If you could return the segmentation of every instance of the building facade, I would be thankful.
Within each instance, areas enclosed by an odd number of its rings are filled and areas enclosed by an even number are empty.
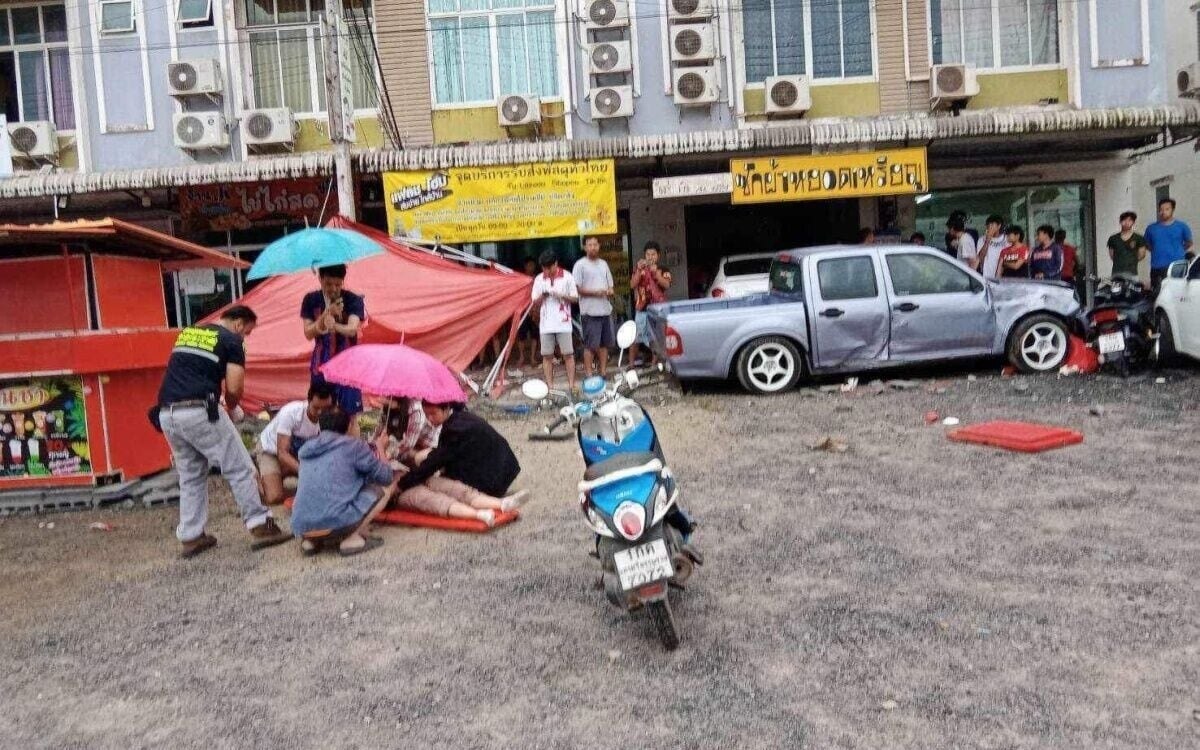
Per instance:
[[[1108,258],[1096,249],[1122,209],[1147,205],[1168,184],[1179,194],[1195,183],[1189,134],[1200,122],[1196,104],[1180,97],[1176,72],[1196,61],[1196,13],[1182,0],[393,0],[345,0],[339,39],[355,115],[356,208],[367,223],[386,228],[382,172],[602,158],[614,158],[619,232],[605,241],[630,253],[651,238],[663,244],[675,274],[674,297],[698,293],[720,256],[850,240],[861,226],[895,239],[919,229],[937,246],[950,211],[965,210],[975,225],[994,212],[1029,229],[1044,222],[1063,228],[1083,250],[1088,271],[1104,274]],[[0,91],[8,120],[13,173],[0,183],[4,220],[120,214],[250,258],[263,243],[338,209],[328,179],[334,170],[326,112],[325,0],[62,0],[55,2],[0,2]],[[928,183],[920,194],[738,204],[727,191],[708,189],[734,158],[858,153],[918,145],[928,149]],[[499,236],[468,249],[513,264],[550,246],[569,256],[578,251],[578,235],[534,240]],[[232,276],[178,292],[182,320],[240,294],[244,280]]]

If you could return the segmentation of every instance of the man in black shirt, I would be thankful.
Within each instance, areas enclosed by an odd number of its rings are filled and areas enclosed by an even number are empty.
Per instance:
[[[182,544],[181,557],[192,557],[216,545],[216,539],[205,531],[208,512],[208,478],[211,466],[219,466],[230,487],[251,537],[251,549],[260,549],[289,541],[290,535],[280,529],[261,500],[253,462],[233,421],[243,415],[238,404],[243,393],[245,357],[243,338],[253,330],[257,319],[251,308],[239,305],[228,308],[218,324],[192,326],[181,330],[169,359],[158,397],[158,420],[171,448],[180,483],[180,521],[175,534]],[[224,381],[225,409],[219,406]]]

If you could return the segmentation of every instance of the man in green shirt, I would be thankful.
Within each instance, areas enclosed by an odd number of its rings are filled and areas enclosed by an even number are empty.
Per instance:
[[[1124,274],[1134,276],[1138,276],[1138,263],[1146,258],[1148,251],[1147,245],[1143,236],[1133,231],[1137,218],[1137,214],[1129,210],[1120,214],[1120,221],[1121,231],[1109,237],[1107,243],[1108,253],[1112,263],[1112,275]]]

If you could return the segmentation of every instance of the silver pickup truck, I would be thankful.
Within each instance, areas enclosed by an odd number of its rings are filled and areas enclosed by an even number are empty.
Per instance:
[[[837,374],[932,361],[1004,355],[1023,372],[1045,372],[1057,370],[1067,356],[1070,334],[1081,329],[1080,307],[1070,286],[1060,282],[1017,280],[989,281],[940,252],[923,246],[823,246],[779,253],[770,270],[770,292],[740,298],[673,302],[650,307],[651,344],[679,379],[727,378],[735,374],[744,388],[756,393],[777,393],[791,388],[806,374]]]

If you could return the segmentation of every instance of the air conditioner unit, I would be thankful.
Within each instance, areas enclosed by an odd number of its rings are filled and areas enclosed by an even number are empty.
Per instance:
[[[628,72],[632,70],[631,42],[627,41],[601,42],[588,45],[589,72],[593,75],[602,75]]]
[[[295,142],[296,126],[291,109],[285,108],[270,108],[246,111],[241,120],[240,126],[242,141],[249,146],[291,146]]]
[[[13,157],[17,159],[36,160],[52,160],[57,157],[59,150],[56,130],[53,122],[47,121],[10,122],[7,126]]]
[[[802,114],[812,107],[809,80],[804,76],[796,75],[768,76],[765,82],[765,92],[766,98],[765,105],[767,114]]]
[[[714,67],[699,67],[676,68],[673,72],[674,82],[674,102],[681,106],[702,106],[717,101],[719,96],[718,77]]]
[[[668,0],[668,19],[673,20],[689,20],[710,18],[713,14],[713,5],[712,0]]]
[[[541,122],[541,116],[540,101],[538,97],[521,95],[510,95],[500,97],[497,102],[498,121],[501,126],[508,127]]]
[[[1177,73],[1177,87],[1179,96],[1189,98],[1200,98],[1200,62],[1194,62],[1189,65],[1180,69]]]
[[[168,62],[167,71],[169,92],[172,96],[209,95],[222,93],[223,85],[219,61],[215,59],[196,59],[198,60],[176,61]]]
[[[223,113],[214,112],[183,112],[175,113],[173,119],[174,142],[177,147],[187,150],[222,149],[227,148],[230,144],[228,128]]]
[[[594,88],[590,93],[590,103],[591,115],[593,119],[608,119],[632,116],[633,110],[633,95],[632,86],[628,85]]]
[[[674,25],[670,28],[671,61],[703,61],[712,60],[717,56],[713,25],[706,23]]]
[[[628,0],[584,0],[583,8],[586,28],[590,30],[596,30],[620,28],[629,26],[629,15]]]
[[[960,64],[944,64],[932,66],[930,75],[931,85],[931,98],[935,103],[942,102],[960,102],[978,94],[979,90],[975,69],[971,66]]]

